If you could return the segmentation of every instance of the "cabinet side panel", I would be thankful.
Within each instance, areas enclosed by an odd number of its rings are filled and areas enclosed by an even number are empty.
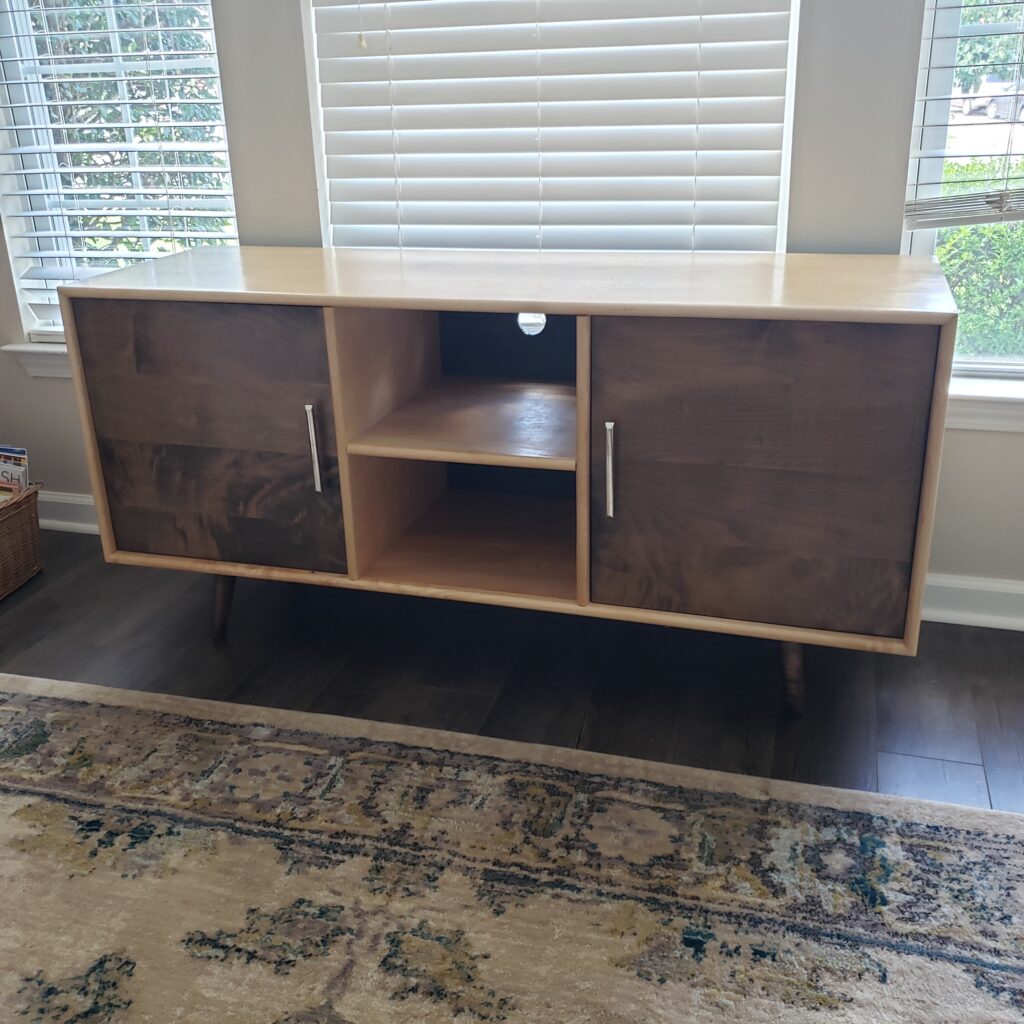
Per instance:
[[[77,333],[73,301],[61,292],[60,302],[66,342],[80,420],[91,487],[96,509],[101,542],[105,558],[109,560],[117,552],[108,504],[92,410]]]
[[[594,602],[884,637],[904,637],[938,335],[936,326],[763,321],[592,318],[591,592]],[[603,422],[614,422],[614,518],[606,516]]]
[[[346,571],[339,483],[322,311],[306,307],[103,299],[73,299],[83,379],[89,400],[114,542],[118,550],[334,572]],[[315,491],[312,449],[316,441],[322,491]],[[314,428],[311,440],[305,405],[311,406]]]
[[[360,577],[372,572],[375,562],[393,543],[438,497],[446,487],[445,464],[353,455],[349,457],[352,517]]]
[[[340,308],[334,309],[331,321],[332,335],[328,340],[335,348],[343,423],[338,426],[346,443],[381,419],[434,380],[440,374],[440,353],[438,337],[438,314],[430,311]]]
[[[938,351],[919,509],[917,534],[911,575],[910,594],[905,639],[910,653],[916,655],[920,630],[922,606],[933,533],[942,452],[957,328],[957,317],[953,316],[940,330]]]

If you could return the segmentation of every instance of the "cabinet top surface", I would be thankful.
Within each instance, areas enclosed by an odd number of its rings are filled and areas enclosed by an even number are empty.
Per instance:
[[[807,319],[943,323],[955,316],[956,306],[939,265],[929,258],[879,255],[716,253],[417,250],[206,246],[141,264],[60,288],[69,297],[157,298],[187,300],[516,312],[524,310],[566,314],[724,316]]]

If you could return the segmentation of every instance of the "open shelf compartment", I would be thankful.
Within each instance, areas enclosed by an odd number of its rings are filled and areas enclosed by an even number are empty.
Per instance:
[[[451,376],[442,376],[347,444],[349,454],[499,466],[529,466],[546,469],[574,471],[576,467],[576,394],[572,384]]]
[[[576,557],[580,538],[579,516],[580,452],[586,448],[577,395],[578,320],[570,317],[548,318],[549,337],[525,337],[515,325],[515,316],[406,309],[337,308],[326,311],[333,386],[340,414],[339,456],[350,577],[444,592],[489,593],[577,603],[586,598],[585,557]]]
[[[539,335],[528,336],[518,329],[515,314],[338,308],[330,311],[328,328],[337,374],[343,423],[341,432],[347,455],[498,466],[539,468],[571,472],[576,469],[578,442],[576,386],[576,319],[553,315]]]
[[[567,498],[446,488],[369,566],[364,577],[385,582],[432,586],[450,590],[485,591],[575,602],[576,596],[575,502]]]

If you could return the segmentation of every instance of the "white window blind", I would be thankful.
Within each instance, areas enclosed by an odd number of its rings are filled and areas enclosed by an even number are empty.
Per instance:
[[[8,244],[25,304],[41,325],[60,322],[55,290],[59,284],[196,245],[235,242],[236,234],[210,3],[169,0],[0,0],[0,53],[3,129],[0,168],[0,196]]]
[[[1024,220],[1024,2],[997,3],[990,0],[927,0],[906,210],[907,230],[936,229],[950,226]]]
[[[791,0],[313,0],[333,244],[371,246],[603,249],[772,250],[777,246]]]

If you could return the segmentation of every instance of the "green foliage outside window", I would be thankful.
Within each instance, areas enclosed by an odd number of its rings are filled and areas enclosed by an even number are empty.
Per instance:
[[[1015,34],[997,33],[986,35],[965,35],[958,41],[954,82],[965,92],[977,92],[983,77],[987,75],[995,79],[1006,80],[1014,76],[1014,69],[1005,67],[1020,60],[1021,38]],[[1022,9],[1019,3],[1002,4],[985,2],[963,8],[960,26],[990,25],[997,26],[1020,24],[1022,19]]]
[[[960,309],[957,345],[958,357],[1024,360],[1024,224],[1015,222],[945,228],[938,232],[936,255],[949,281]]]
[[[1024,361],[1024,224],[1017,222],[954,226],[937,231],[935,254],[950,283],[960,309],[957,349],[958,357]],[[991,25],[994,31],[963,34],[957,45],[953,85],[965,93],[978,91],[983,79],[1015,82],[1021,55],[1022,4],[982,2],[968,4],[961,15],[961,27]],[[1024,158],[975,158],[948,158],[943,168],[943,195],[1024,187]]]
[[[1024,222],[952,226],[938,231],[935,254],[949,281],[960,310],[957,349],[958,357],[974,358],[1024,360]],[[974,158],[945,164],[943,194],[1002,188],[1006,180],[1007,158],[985,159]],[[1021,187],[1024,183],[1024,157],[1009,164],[1010,187]]]

